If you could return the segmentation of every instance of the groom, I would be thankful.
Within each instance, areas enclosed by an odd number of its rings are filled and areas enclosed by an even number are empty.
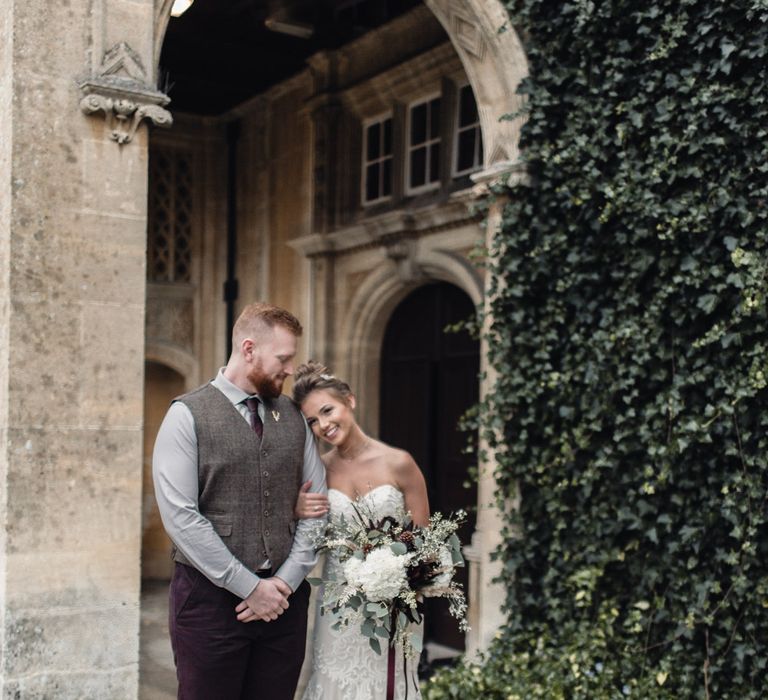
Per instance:
[[[326,492],[325,473],[311,433],[297,407],[281,393],[285,378],[291,376],[301,325],[291,313],[269,304],[255,303],[245,308],[233,328],[233,350],[228,362],[213,381],[173,401],[158,433],[153,458],[154,487],[163,524],[174,544],[175,570],[170,584],[169,627],[179,686],[179,700],[247,700],[259,698],[292,699],[304,657],[309,586],[304,579],[317,560],[313,545],[314,520],[294,521],[293,511],[302,482],[312,481],[313,491]]]

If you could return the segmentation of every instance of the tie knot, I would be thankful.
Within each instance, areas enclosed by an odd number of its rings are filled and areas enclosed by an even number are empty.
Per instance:
[[[245,398],[245,403],[248,409],[253,413],[257,413],[259,403],[259,399],[255,397],[251,397],[246,399]]]

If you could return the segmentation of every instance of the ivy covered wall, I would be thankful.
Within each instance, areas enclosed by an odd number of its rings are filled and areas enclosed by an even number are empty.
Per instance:
[[[487,429],[502,427],[504,439],[497,443],[500,504],[519,497],[520,507],[508,516],[503,552],[508,618],[486,663],[439,674],[425,688],[425,698],[762,698],[768,696],[768,320],[765,303],[768,262],[768,0],[559,0],[508,1],[511,22],[525,39],[531,74],[524,87],[530,107],[522,143],[531,185],[499,193],[509,198],[495,250],[492,357],[500,378],[486,409]]]

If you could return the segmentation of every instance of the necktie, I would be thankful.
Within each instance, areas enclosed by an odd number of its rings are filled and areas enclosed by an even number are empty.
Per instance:
[[[250,412],[251,425],[258,438],[261,439],[263,432],[263,424],[258,412],[259,398],[252,397],[245,400],[245,403]]]

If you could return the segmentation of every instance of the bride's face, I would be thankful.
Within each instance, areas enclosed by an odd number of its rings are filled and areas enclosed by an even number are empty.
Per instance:
[[[345,400],[333,392],[319,389],[310,393],[301,405],[301,409],[307,420],[308,424],[316,436],[329,444],[337,446],[345,442],[356,426],[353,410],[355,406],[354,396],[349,396]]]

